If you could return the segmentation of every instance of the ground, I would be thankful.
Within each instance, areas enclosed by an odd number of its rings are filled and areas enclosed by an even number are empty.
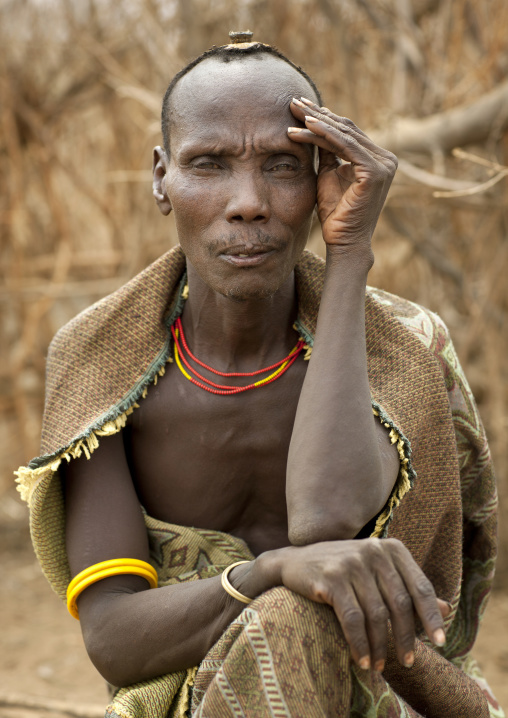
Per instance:
[[[0,498],[0,600],[2,620],[0,643],[0,718],[33,718],[37,716],[48,718],[60,718],[65,714],[85,718],[101,718],[108,700],[105,683],[88,660],[82,641],[79,623],[69,615],[63,603],[51,590],[40,570],[29,541],[26,510],[14,493],[8,492]],[[508,703],[508,596],[498,590],[491,598],[474,653],[500,703],[507,710]],[[28,708],[26,704],[31,702],[34,707]]]

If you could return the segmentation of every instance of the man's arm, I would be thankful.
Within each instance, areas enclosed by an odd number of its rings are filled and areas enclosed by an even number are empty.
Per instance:
[[[221,587],[220,577],[150,590],[146,581],[140,577],[125,575],[105,579],[87,588],[77,600],[85,645],[92,661],[102,675],[114,685],[121,686],[198,664],[224,629],[242,611],[242,605],[230,598]],[[71,462],[65,470],[66,539],[68,556],[72,575],[97,562],[114,558],[133,558],[149,561],[148,537],[140,506],[127,464],[121,433],[103,440],[88,462],[84,457]]]
[[[327,603],[333,607],[345,633],[355,661],[381,668],[386,653],[387,619],[391,618],[399,660],[408,665],[414,642],[413,605],[430,637],[442,628],[442,621],[432,586],[399,541],[388,540],[330,542],[302,547],[290,547],[266,552],[250,563],[234,568],[229,577],[236,588],[252,599],[274,586],[283,585],[315,601]],[[88,587],[77,600],[85,644],[91,659],[101,674],[114,685],[122,686],[199,664],[219,636],[245,606],[226,594],[218,577],[149,590],[147,582],[139,577],[126,575],[105,579]],[[73,461],[65,468],[65,488],[67,549],[72,575],[97,562],[114,558],[149,559],[146,528],[126,460],[121,433],[104,439],[89,461],[84,458]]]
[[[398,473],[398,458],[395,447],[390,447],[387,434],[373,417],[367,369],[365,326],[365,293],[367,274],[373,263],[371,238],[397,166],[396,156],[376,146],[350,121],[314,104],[293,101],[291,108],[297,118],[306,121],[307,129],[289,133],[293,141],[313,143],[320,148],[320,163],[318,179],[318,212],[327,249],[326,273],[313,351],[299,401],[288,459],[287,494],[290,541],[299,546],[320,541],[353,538],[368,521],[381,511],[393,489]]]

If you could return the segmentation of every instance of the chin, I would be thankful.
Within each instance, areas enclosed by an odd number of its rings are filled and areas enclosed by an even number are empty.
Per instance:
[[[266,288],[265,289],[261,288],[248,291],[240,287],[231,287],[224,292],[224,296],[231,300],[240,302],[254,300],[263,300],[271,298],[275,294],[277,290],[273,290]]]
[[[235,278],[231,278],[227,281],[221,282],[221,286],[217,288],[220,293],[229,299],[240,302],[245,301],[253,301],[270,299],[280,290],[287,280],[287,276],[263,276],[259,274],[255,276],[254,272],[250,273],[251,270],[247,270],[249,274]],[[245,272],[245,270],[240,271]]]
[[[247,285],[241,282],[236,283],[229,283],[225,286],[221,286],[219,290],[221,294],[227,298],[236,301],[262,300],[271,298],[278,290],[280,286],[273,286],[272,283],[254,283]]]
[[[238,268],[222,262],[204,264],[199,262],[195,264],[187,257],[188,265],[191,265],[203,284],[213,291],[232,301],[241,302],[269,300],[281,290],[287,282],[296,264],[292,257],[280,257],[278,262],[260,266],[247,268]]]

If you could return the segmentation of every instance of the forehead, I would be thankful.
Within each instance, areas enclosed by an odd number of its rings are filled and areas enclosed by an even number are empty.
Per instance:
[[[289,110],[289,103],[292,97],[304,96],[317,99],[312,88],[304,77],[286,62],[270,55],[255,55],[227,62],[214,58],[204,60],[180,79],[173,91],[170,103],[169,119],[171,124],[171,137],[193,127],[210,125],[212,121],[225,121],[241,125],[254,122],[261,117],[269,117],[275,121],[296,123]]]

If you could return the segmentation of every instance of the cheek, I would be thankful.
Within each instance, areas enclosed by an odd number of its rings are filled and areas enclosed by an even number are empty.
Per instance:
[[[278,197],[279,216],[284,219],[287,224],[295,226],[302,225],[302,229],[309,227],[312,220],[312,214],[316,204],[316,194],[317,184],[315,176],[311,176],[306,181],[286,188],[282,191],[277,193]]]
[[[197,257],[205,252],[205,242],[198,242],[197,238],[209,235],[211,229],[220,213],[220,197],[212,191],[211,187],[205,183],[188,182],[183,179],[182,181],[173,181],[168,188],[168,195],[171,201],[179,242],[187,256],[193,256]]]
[[[184,177],[178,176],[167,183],[167,192],[171,202],[172,207],[176,215],[182,215],[183,218],[189,220],[193,218],[197,219],[202,215],[207,215],[207,209],[210,213],[212,208],[217,206],[217,197],[208,183],[204,182],[194,182],[190,181]]]

